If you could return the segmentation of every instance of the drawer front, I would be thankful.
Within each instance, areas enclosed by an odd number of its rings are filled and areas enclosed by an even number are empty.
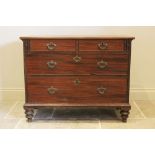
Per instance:
[[[68,55],[56,54],[52,54],[54,55],[46,56],[39,56],[41,55],[33,56],[28,56],[25,61],[26,61],[27,74],[95,74],[114,75],[127,75],[128,71],[128,56],[127,54],[123,54],[115,55],[117,54],[112,55],[108,55],[108,54],[100,56],[94,55],[80,55],[79,58],[79,63],[74,60],[76,58],[75,55]]]
[[[58,103],[56,104],[63,103],[70,103],[72,104],[77,103],[81,103],[85,104],[87,103],[91,104],[100,103],[125,103],[127,100],[127,79],[125,78],[118,78],[104,77],[98,76],[100,77],[94,76],[81,76],[83,77],[74,76],[66,77],[68,76],[62,77],[59,76],[55,77],[32,77],[27,79],[27,90],[28,102],[31,103]]]
[[[124,46],[124,40],[80,40],[79,43],[79,50],[82,51],[89,51],[87,52],[92,51],[124,51],[125,47]]]
[[[75,51],[75,40],[58,40],[44,39],[46,40],[42,39],[44,40],[31,40],[30,43],[30,51],[35,51],[35,52],[39,51],[37,52],[41,51],[45,52],[49,51],[47,52],[58,51]]]

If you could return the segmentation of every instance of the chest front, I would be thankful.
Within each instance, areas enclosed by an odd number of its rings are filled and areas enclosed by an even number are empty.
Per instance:
[[[102,107],[114,108],[120,109],[123,122],[126,121],[130,110],[129,99],[130,58],[131,52],[131,42],[132,38],[84,38],[26,38],[22,37],[24,48],[24,60],[25,82],[25,104],[24,106],[28,120],[31,121],[33,116],[34,109],[42,108],[74,106]]]

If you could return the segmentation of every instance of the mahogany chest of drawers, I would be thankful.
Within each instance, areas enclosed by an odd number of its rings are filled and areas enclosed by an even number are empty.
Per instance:
[[[106,107],[120,110],[121,117],[123,122],[126,122],[128,117],[129,111],[131,107],[129,103],[129,91],[130,71],[131,41],[135,38],[131,37],[104,37],[98,36],[100,37],[22,37],[24,52],[24,62],[25,84],[25,103],[24,107],[27,120],[31,122],[34,114],[34,109],[56,107],[65,107],[72,106],[77,107],[81,106],[90,107],[94,106],[97,107]]]

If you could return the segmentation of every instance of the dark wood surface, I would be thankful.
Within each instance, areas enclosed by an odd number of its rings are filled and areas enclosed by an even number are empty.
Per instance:
[[[127,75],[128,73],[128,54],[117,54],[111,55],[107,54],[97,55],[99,54],[93,55],[78,55],[81,57],[81,61],[78,63],[77,63],[72,59],[76,56],[72,54],[65,55],[63,54],[52,54],[50,55],[38,55],[28,56],[26,60],[27,72],[27,74],[89,74],[91,73],[109,75]],[[100,68],[100,65],[97,63],[100,63],[102,60],[106,62],[107,62],[107,66],[104,67],[106,68]],[[52,61],[56,63],[54,67],[55,68],[49,68],[47,64],[47,63],[51,61]]]
[[[51,51],[75,51],[75,40],[61,40],[63,39],[57,40],[50,39],[44,40],[45,39],[41,40],[41,39],[39,40],[31,40],[30,43],[30,51],[36,51],[34,52],[41,51],[49,51],[48,47],[47,49],[47,44],[52,42],[53,43],[57,46]]]
[[[22,37],[24,50],[24,62],[25,84],[25,102],[24,109],[29,122],[32,120],[34,113],[34,108],[41,108],[59,106],[99,106],[119,109],[122,117],[122,121],[126,122],[131,107],[129,103],[130,70],[131,46],[131,42],[134,37],[104,37],[100,36],[96,37],[56,37]],[[106,49],[101,49],[98,45],[102,43],[106,45]],[[55,46],[53,49],[49,49],[47,45],[51,43]],[[74,59],[74,57],[81,58],[77,63]],[[49,68],[49,62],[55,62],[51,69],[51,63]],[[50,89],[52,88],[52,95]],[[106,63],[106,65],[102,63]],[[54,87],[54,94],[53,92]]]
[[[80,40],[79,43],[79,51],[104,51],[102,52],[107,51],[124,51],[124,40],[115,40],[117,39],[113,40],[101,39],[100,40],[96,39],[97,40]],[[102,44],[102,42],[107,44],[107,48],[103,50],[101,50],[98,46],[101,42]]]
[[[87,103],[94,104],[95,102],[104,104],[105,103],[125,103],[127,102],[126,98],[127,94],[127,79],[125,78],[118,78],[91,76],[60,76],[56,76],[52,77],[45,77],[47,78],[41,77],[32,77],[28,78],[28,98],[29,102],[35,103],[42,102],[43,104],[52,102],[59,103],[63,103],[61,102],[73,104],[76,100],[76,103],[80,103],[87,104]],[[48,88],[49,88],[52,86],[57,89],[55,93],[51,95],[51,94],[48,93]],[[99,88],[104,88],[106,89],[104,93],[105,94],[100,94],[97,89]],[[76,80],[80,80],[80,84],[76,84],[75,82]]]

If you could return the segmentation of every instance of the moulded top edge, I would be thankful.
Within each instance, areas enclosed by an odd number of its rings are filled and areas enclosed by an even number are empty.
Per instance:
[[[106,36],[102,35],[98,36],[99,35],[93,36],[94,35],[90,36],[92,35],[88,36],[81,36],[77,35],[73,36],[60,35],[58,36],[24,36],[20,37],[21,40],[28,39],[131,39],[131,40],[136,38],[132,36]]]

